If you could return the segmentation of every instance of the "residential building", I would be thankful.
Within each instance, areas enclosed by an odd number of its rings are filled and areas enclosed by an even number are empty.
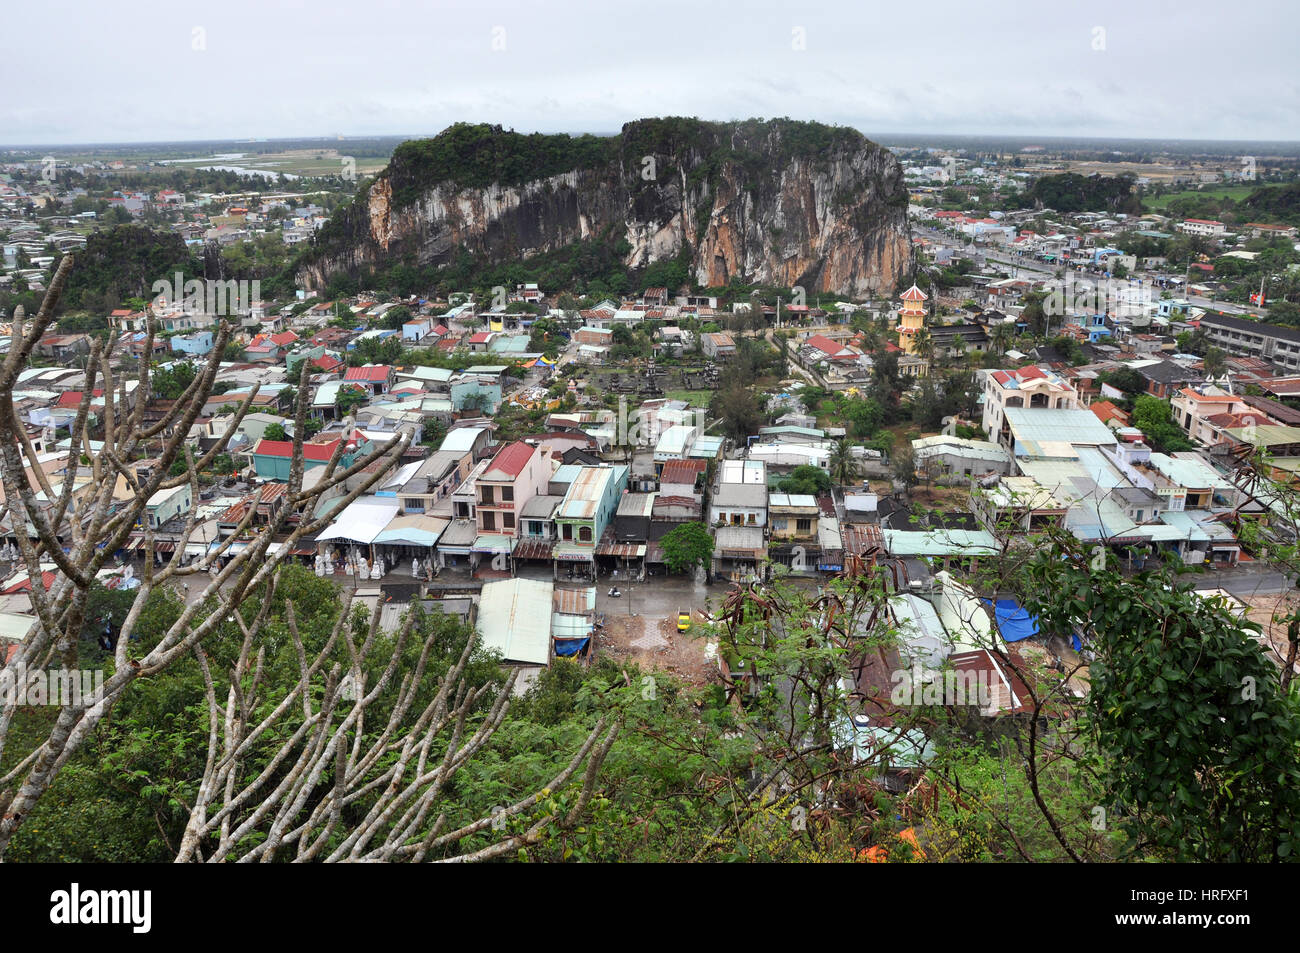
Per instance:
[[[518,441],[501,448],[476,481],[476,520],[480,535],[497,534],[510,537],[519,536],[518,521],[520,510],[534,496],[545,495],[551,473],[550,459],[535,446]]]
[[[767,466],[765,462],[754,460],[725,460],[719,465],[711,499],[709,520],[712,525],[748,526],[763,529],[767,526],[768,508]]]
[[[596,546],[613,520],[620,499],[628,484],[629,468],[623,465],[594,467],[579,467],[554,516],[558,539],[553,551],[557,576],[560,563],[570,564],[577,570],[594,578]]]
[[[1175,394],[1171,401],[1173,419],[1192,439],[1206,445],[1218,442],[1216,425],[1210,419],[1223,414],[1237,415],[1251,413],[1251,406],[1242,398],[1228,393],[1212,385],[1206,385],[1198,389],[1184,387]],[[1267,421],[1264,414],[1257,412],[1259,424]]]
[[[1006,417],[1008,409],[1032,408],[1037,409],[1070,410],[1080,406],[1076,388],[1059,374],[1031,365],[1016,370],[985,372],[984,399],[982,426],[989,440],[1009,447],[1009,434]]]
[[[1187,219],[1177,226],[1178,230],[1190,235],[1210,237],[1219,237],[1227,234],[1227,227],[1223,222],[1197,219]]]

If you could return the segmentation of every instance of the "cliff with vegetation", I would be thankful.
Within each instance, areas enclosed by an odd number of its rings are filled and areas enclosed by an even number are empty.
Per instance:
[[[299,285],[320,290],[341,274],[360,278],[400,263],[425,276],[470,260],[487,264],[538,259],[577,247],[602,249],[627,268],[640,271],[658,263],[682,261],[691,283],[712,288],[734,283],[805,287],[806,291],[858,296],[891,291],[911,262],[906,193],[899,163],[889,152],[850,129],[784,120],[720,123],[671,118],[627,123],[618,136],[521,135],[490,126],[456,125],[434,139],[407,142],[396,150],[389,166],[329,221],[298,263]]]

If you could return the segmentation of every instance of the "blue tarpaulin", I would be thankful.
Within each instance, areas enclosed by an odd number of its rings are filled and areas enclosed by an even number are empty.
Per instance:
[[[581,637],[583,638],[563,639],[554,639],[554,651],[557,656],[566,656],[575,655],[579,653],[585,648],[589,641],[589,637]]]
[[[994,607],[996,620],[1003,639],[1007,642],[1017,642],[1038,634],[1038,618],[1032,615],[1014,599],[999,599]],[[990,602],[985,600],[986,606]]]

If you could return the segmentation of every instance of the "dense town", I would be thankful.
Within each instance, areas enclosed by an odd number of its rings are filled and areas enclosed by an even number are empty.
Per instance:
[[[889,860],[1284,859],[1286,820],[1248,847],[1186,827],[1223,804],[1213,780],[1224,738],[1261,738],[1294,702],[1300,401],[1300,244],[1295,157],[903,143],[888,146],[879,243],[899,250],[834,286],[826,271],[843,249],[821,249],[817,287],[748,278],[690,258],[730,214],[723,198],[671,255],[609,232],[536,255],[507,252],[366,257],[385,202],[425,143],[357,166],[344,143],[182,158],[0,155],[0,400],[13,446],[0,466],[0,670],[90,669],[123,718],[73,761],[96,779],[190,773],[175,789],[151,779],[118,846],[106,849],[73,820],[50,847],[30,833],[66,822],[54,798],[25,829],[16,810],[0,821],[0,845],[23,859],[276,859],[379,860],[445,858]],[[1183,718],[1168,685],[1193,680],[1202,733],[1182,761],[1152,753],[1148,726],[1109,744],[1106,783],[1094,783],[1075,727],[1133,707]],[[727,128],[793,137],[784,149],[880,148],[819,125],[757,120]],[[183,707],[208,726],[142,753],[143,712]],[[8,695],[0,707],[27,731],[45,704],[87,712],[92,727],[113,707]],[[8,781],[39,769],[40,733],[29,751],[1,747],[0,807],[9,807]],[[238,775],[250,745],[269,765],[293,764],[274,793]],[[746,260],[809,252],[774,224]],[[423,770],[429,757],[475,781],[450,795]],[[1215,633],[1208,668],[1179,669],[1198,630]],[[498,127],[455,127],[452,135],[523,148]],[[555,790],[573,807],[515,830]],[[462,209],[511,186],[459,184]],[[334,715],[381,705],[382,731]],[[1168,800],[1192,803],[1174,824],[1149,812]],[[776,173],[765,169],[741,191],[757,202]],[[162,672],[135,709],[126,687]],[[360,240],[346,218],[360,207],[372,232]],[[323,751],[341,759],[332,795]],[[672,817],[650,834],[656,799]],[[428,703],[408,736],[401,717]],[[836,193],[825,229],[849,200]]]

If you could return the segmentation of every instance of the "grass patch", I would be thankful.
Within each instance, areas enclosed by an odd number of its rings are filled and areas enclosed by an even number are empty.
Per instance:
[[[686,401],[689,405],[707,408],[712,398],[714,392],[710,390],[666,390],[665,395],[666,399]]]
[[[1144,199],[1142,207],[1153,210],[1165,209],[1172,200],[1183,197],[1191,196],[1220,199],[1229,198],[1237,203],[1255,191],[1256,186],[1226,186],[1197,190],[1189,190],[1162,195],[1154,198]]]

